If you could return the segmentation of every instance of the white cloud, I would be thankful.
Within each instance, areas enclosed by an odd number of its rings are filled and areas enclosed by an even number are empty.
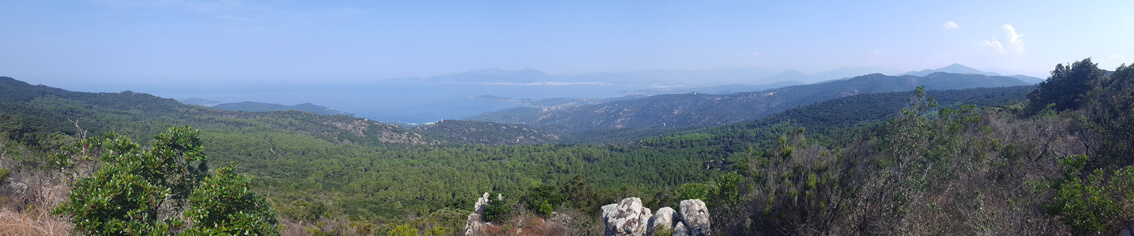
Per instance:
[[[1024,35],[1017,33],[1013,26],[1009,24],[1006,24],[1001,27],[1005,30],[1005,33],[1008,37],[1009,41],[1008,42],[1008,48],[1012,53],[1019,54],[1025,54],[1024,46],[1025,46],[1021,39]]]
[[[985,40],[981,45],[992,50],[998,55],[1007,53],[1006,52],[1004,48],[1002,43],[995,39],[991,40]]]
[[[960,26],[959,25],[952,21],[946,21],[943,26],[945,30],[955,30],[960,28]]]
[[[1025,45],[1021,38],[1025,35],[1018,34],[1013,26],[1009,24],[1001,25],[1007,38],[1006,44],[994,37],[992,40],[986,40],[978,44],[982,47],[991,49],[996,55],[1010,54],[1008,53],[1019,55],[1025,54]]]
[[[867,53],[874,56],[878,56],[882,55],[882,51],[877,49],[870,49],[872,50],[868,50]]]

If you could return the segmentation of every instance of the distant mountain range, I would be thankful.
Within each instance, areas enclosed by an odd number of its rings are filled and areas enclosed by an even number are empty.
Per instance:
[[[685,87],[667,88],[660,88],[645,90],[639,90],[644,94],[674,94],[691,93],[695,92],[699,93],[718,94],[729,94],[743,92],[759,91],[784,87],[805,84],[801,82],[793,80],[789,80],[787,81],[774,82],[772,83],[755,85],[751,84],[730,84],[706,87],[697,87],[689,88]]]
[[[76,92],[40,85],[31,85],[13,78],[0,76],[0,114],[17,117],[44,133],[61,132],[74,135],[76,124],[94,134],[124,129],[135,132],[121,133],[137,140],[147,138],[171,125],[190,125],[196,128],[210,128],[224,130],[247,128],[260,128],[293,136],[308,136],[335,143],[396,143],[418,145],[451,143],[496,145],[503,144],[556,143],[560,137],[537,128],[521,125],[449,120],[427,125],[403,127],[345,115],[319,115],[317,111],[328,113],[334,111],[324,107],[308,104],[302,104],[294,106],[249,102],[222,104],[215,106],[256,112],[241,112],[184,104],[191,101],[205,99],[166,99],[143,93],[124,91],[116,93],[96,93]]]
[[[276,111],[286,111],[293,110],[309,112],[324,115],[338,115],[347,113],[339,111],[329,108],[309,103],[305,103],[291,106],[278,104],[247,101],[234,103],[228,103],[193,97],[195,98],[174,99],[182,104],[191,105],[196,105],[226,110],[235,111],[261,112]]]
[[[642,98],[586,105],[561,109],[546,109],[518,108],[488,113],[466,119],[501,123],[519,123],[552,129],[569,131],[650,127],[676,128],[720,125],[755,119],[796,107],[847,96],[891,92],[909,91],[918,86],[925,86],[930,90],[946,90],[991,87],[1025,86],[1029,84],[1012,77],[937,72],[923,76],[889,76],[881,74],[872,74],[814,84],[792,86],[755,92],[747,92],[723,95],[696,93],[651,96]]]
[[[215,101],[206,99],[193,97],[193,98],[174,99],[182,104],[191,105],[196,105],[226,110],[235,111],[261,112],[276,111],[286,111],[293,110],[309,112],[324,115],[338,115],[347,113],[339,111],[329,108],[309,103],[305,103],[291,106],[278,104],[247,101],[234,103],[223,103],[219,101]]]
[[[424,80],[428,82],[453,83],[512,83],[521,84],[554,81],[557,80],[552,76],[540,71],[532,69],[524,69],[512,71],[497,69],[480,69],[461,73],[425,78]]]
[[[190,105],[196,105],[208,107],[217,106],[215,105],[223,104],[223,102],[210,100],[201,98],[193,97],[194,98],[190,98],[176,99],[175,100],[183,104]]]
[[[44,86],[34,86],[6,77],[0,78],[0,109],[3,113],[26,117],[28,122],[49,132],[69,130],[68,119],[79,120],[82,127],[101,132],[111,128],[101,126],[111,119],[128,124],[143,124],[142,120],[169,120],[175,123],[206,127],[266,125],[284,127],[291,132],[310,134],[333,142],[424,143],[512,144],[578,142],[582,140],[625,140],[723,124],[753,120],[793,108],[824,101],[861,94],[871,94],[912,90],[916,86],[922,85],[937,90],[1028,85],[1012,77],[940,73],[923,76],[890,76],[874,74],[820,83],[725,95],[698,93],[619,98],[591,104],[584,100],[560,99],[528,100],[497,97],[481,97],[485,99],[515,100],[548,107],[524,107],[483,114],[465,121],[447,120],[431,124],[396,126],[348,116],[323,116],[314,113],[333,113],[329,108],[310,104],[302,104],[294,106],[249,102],[216,105],[221,108],[258,112],[244,113],[182,104],[176,101],[128,91],[117,93],[92,93],[72,92]],[[259,117],[288,118],[261,124],[253,121]],[[284,121],[292,119],[305,121],[299,126]],[[119,114],[114,116],[103,117],[97,114]],[[194,100],[184,99],[179,102],[188,102]]]
[[[88,130],[93,134],[123,130],[131,132],[119,133],[137,140],[145,139],[171,126],[189,125],[198,128],[237,129],[244,128],[263,128],[290,135],[306,135],[332,142],[357,143],[389,143],[422,144],[440,143],[436,140],[425,140],[419,135],[394,126],[349,116],[331,116],[293,111],[254,113],[233,111],[181,104],[173,99],[160,98],[149,94],[126,91],[114,93],[96,93],[76,92],[40,85],[34,86],[22,81],[0,76],[0,113],[19,117],[44,133],[61,132],[74,135],[76,126]]]
[[[958,64],[953,64],[942,68],[902,73],[898,70],[884,67],[869,67],[843,68],[810,74],[794,70],[784,70],[780,71],[755,68],[744,68],[709,70],[657,70],[645,71],[589,73],[572,75],[551,75],[535,69],[508,70],[498,69],[483,69],[445,75],[421,78],[404,78],[387,80],[397,82],[460,84],[495,85],[559,86],[566,85],[607,85],[634,86],[642,88],[626,93],[632,95],[651,95],[687,93],[691,92],[721,94],[748,92],[849,78],[869,74],[903,75],[924,76],[937,72],[960,74],[975,74],[991,76],[1003,76],[997,73],[980,71]],[[1038,84],[1043,79],[1022,75],[1009,76],[1030,84]]]
[[[196,98],[178,99],[181,103],[243,111],[263,111],[296,110],[314,112],[320,114],[341,114],[345,112],[370,119],[390,122],[397,121],[420,124],[440,120],[483,115],[483,119],[501,122],[539,124],[529,123],[548,112],[562,111],[570,108],[655,95],[695,93],[725,95],[763,91],[803,85],[828,83],[867,74],[903,75],[901,71],[882,67],[844,68],[816,73],[808,73],[792,70],[771,70],[751,67],[745,68],[710,70],[661,70],[608,73],[592,73],[572,75],[553,75],[533,69],[510,70],[496,69],[484,69],[431,77],[392,79],[345,85],[339,88],[329,85],[319,88],[328,91],[342,91],[360,99],[318,99],[308,101],[325,107],[309,104],[291,106],[266,103],[244,103],[224,104],[220,101]],[[995,76],[999,74],[977,70],[957,64],[935,69],[905,72],[904,75],[924,77],[935,72]],[[518,113],[504,110],[518,107],[538,108],[539,112]],[[1027,84],[1038,83],[1041,79],[1025,76],[1010,76]],[[331,106],[343,110],[330,110]],[[669,127],[668,121],[663,127]]]
[[[855,126],[866,128],[892,117],[909,106],[910,98],[914,96],[912,91],[855,95],[793,108],[754,120],[726,125],[702,128],[680,132],[671,132],[658,135],[615,137],[607,138],[608,142],[639,139],[648,145],[667,148],[716,146],[728,153],[746,152],[749,147],[746,143],[775,142],[775,137],[783,133],[765,131],[782,129],[785,124],[789,127],[805,128],[808,134],[808,140],[819,140],[837,138],[829,136],[857,135],[857,132],[841,132],[847,129],[853,130]],[[962,105],[974,105],[978,107],[985,107],[1009,104],[1024,100],[1028,92],[1033,90],[1034,86],[1017,86],[1013,87],[981,88],[958,90],[926,90],[926,96],[934,98],[939,105],[937,108],[957,108]],[[590,138],[603,135],[589,135]],[[757,130],[766,132],[751,132]]]
[[[975,74],[991,76],[1004,76],[998,73],[982,71],[967,67],[963,65],[955,63],[945,67],[936,69],[929,69],[918,71],[913,71],[902,74],[902,75],[925,76],[934,73],[940,72],[960,74]],[[1029,84],[1037,84],[1043,81],[1043,79],[1030,76],[1020,75],[1007,76],[1015,78]]]
[[[226,110],[238,111],[259,112],[295,110],[300,111],[310,112],[323,115],[334,115],[347,114],[330,108],[329,108],[309,103],[305,103],[291,106],[277,104],[246,101],[244,102],[219,104],[211,107]]]
[[[483,69],[445,75],[421,78],[402,78],[386,80],[389,82],[434,83],[458,84],[501,85],[628,85],[643,87],[638,92],[648,95],[688,92],[724,93],[739,92],[747,87],[754,89],[765,89],[778,86],[785,86],[845,78],[865,74],[876,73],[897,74],[898,70],[876,67],[864,67],[860,68],[845,68],[812,74],[807,74],[793,70],[778,71],[755,68],[746,68],[711,70],[661,70],[607,73],[590,73],[571,75],[552,75],[533,69],[510,70],[494,69]],[[721,86],[729,86],[733,89],[722,89]]]

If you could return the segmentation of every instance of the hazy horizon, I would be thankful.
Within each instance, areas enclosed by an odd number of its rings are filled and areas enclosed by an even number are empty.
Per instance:
[[[1134,7],[1132,2],[947,1],[943,2],[874,1],[864,2],[697,2],[675,1],[625,2],[596,1],[550,2],[508,1],[471,2],[273,1],[237,0],[87,0],[53,1],[13,0],[0,9],[0,74],[31,83],[85,92],[136,91],[169,98],[200,98],[230,102],[251,101],[291,105],[308,102],[370,117],[421,114],[402,121],[452,118],[500,108],[499,104],[471,104],[468,95],[521,96],[533,99],[557,96],[607,98],[667,89],[730,84],[766,84],[794,78],[804,83],[878,72],[893,74],[939,68],[956,63],[987,72],[1045,78],[1055,65],[1090,57],[1103,69],[1112,69],[1134,56],[1134,46],[1124,41],[1134,35],[1124,10]],[[488,68],[508,70],[535,69],[563,81],[526,87],[480,86],[402,86],[379,82],[397,78],[432,78]],[[787,69],[811,76],[798,79],[798,73],[774,77]]]
[[[923,2],[887,1],[816,3],[748,2],[616,2],[594,1],[559,3],[515,1],[475,2],[333,2],[216,0],[106,0],[40,1],[16,0],[0,9],[0,29],[7,33],[0,41],[0,74],[33,82],[63,86],[84,82],[113,83],[194,81],[198,82],[261,81],[354,81],[404,77],[427,77],[487,68],[517,69],[532,68],[556,75],[659,70],[712,70],[730,68],[790,69],[813,73],[841,68],[884,67],[905,71],[935,68],[957,63],[992,72],[1043,77],[1057,64],[1092,57],[1103,68],[1113,68],[1126,61],[1134,47],[1122,42],[1134,32],[1122,30],[1128,22],[1121,10],[1131,8],[1131,2],[1083,2],[1074,4],[1025,1],[975,1]]]

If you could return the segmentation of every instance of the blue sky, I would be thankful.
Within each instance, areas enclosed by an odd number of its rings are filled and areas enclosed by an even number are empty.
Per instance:
[[[105,83],[232,82],[365,80],[409,76],[431,76],[484,68],[522,69],[533,68],[553,74],[568,74],[669,69],[702,70],[747,67],[798,70],[811,73],[846,67],[880,66],[903,70],[933,69],[957,62],[982,70],[1045,77],[1055,65],[1091,57],[1107,70],[1134,60],[1134,18],[1128,14],[1134,3],[1130,1],[730,1],[404,1],[104,0],[71,1],[5,0],[0,10],[0,74],[31,82],[63,87]]]

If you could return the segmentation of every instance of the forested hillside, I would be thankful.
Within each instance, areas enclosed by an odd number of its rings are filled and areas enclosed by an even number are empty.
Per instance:
[[[600,205],[627,197],[640,197],[647,208],[672,207],[679,199],[704,199],[712,213],[713,230],[717,235],[846,234],[1114,234],[1123,222],[1134,218],[1134,167],[1129,154],[1134,138],[1134,69],[1122,66],[1109,76],[1089,60],[1055,68],[1050,79],[1036,87],[1013,87],[931,91],[921,86],[911,92],[859,94],[798,107],[750,121],[635,140],[589,144],[530,144],[523,140],[552,141],[558,136],[533,127],[464,121],[447,121],[413,131],[349,116],[327,116],[304,112],[236,112],[186,105],[140,93],[80,93],[23,83],[10,78],[0,79],[0,145],[0,200],[9,217],[59,205],[74,173],[97,173],[97,165],[68,164],[85,139],[110,132],[122,133],[100,142],[108,147],[127,138],[138,141],[138,149],[153,150],[178,146],[167,135],[199,137],[200,151],[209,158],[186,161],[219,176],[244,173],[254,177],[248,184],[276,214],[285,234],[383,234],[394,232],[459,235],[475,200],[486,192],[499,193],[509,199],[491,207],[494,219],[521,219],[570,217],[570,232],[581,234],[601,232],[597,217]],[[67,227],[67,221],[19,221],[31,228]],[[59,167],[70,168],[71,174],[59,173]],[[874,74],[856,81],[881,78]],[[191,126],[189,130],[167,128]]]
[[[93,134],[114,131],[132,136],[137,140],[147,140],[145,127],[189,125],[201,130],[202,142],[214,163],[235,162],[241,171],[256,175],[255,188],[265,193],[287,223],[302,225],[343,220],[379,228],[411,222],[405,221],[407,215],[428,216],[423,222],[433,222],[452,231],[458,230],[451,216],[464,214],[471,198],[486,190],[521,195],[530,187],[545,186],[560,188],[569,183],[585,187],[583,192],[564,192],[575,197],[565,204],[587,216],[600,203],[627,196],[643,197],[650,206],[664,205],[677,198],[671,191],[685,183],[707,181],[728,170],[730,165],[744,159],[733,152],[759,140],[740,141],[737,145],[693,145],[685,140],[656,139],[644,142],[588,145],[531,145],[509,146],[459,145],[419,145],[452,142],[459,137],[484,137],[480,140],[460,140],[469,143],[510,143],[513,138],[535,136],[538,142],[554,141],[554,135],[521,126],[463,121],[447,121],[421,128],[415,133],[347,116],[324,116],[296,111],[257,113],[224,111],[178,104],[174,101],[136,93],[88,94],[31,86],[9,79],[11,94],[24,94],[22,98],[6,99],[4,105],[13,109],[12,124],[31,124],[37,132],[21,129],[21,133],[53,133],[76,134],[75,124],[67,120],[79,120],[79,126]],[[764,137],[774,137],[793,128],[787,122],[750,129]],[[959,92],[957,96],[1012,98],[995,94],[1002,89],[989,89],[983,92]],[[140,98],[129,107],[119,107],[107,101],[119,101],[117,96]],[[324,224],[323,230],[343,230],[352,224]],[[900,102],[910,94],[891,94]],[[53,104],[76,104],[63,109]],[[706,131],[692,135],[720,135]],[[55,103],[31,103],[51,99]],[[101,101],[88,97],[110,97]]]
[[[771,143],[782,134],[770,134],[762,131],[769,128],[788,124],[806,129],[810,140],[820,140],[824,142],[842,142],[876,128],[908,106],[910,100],[915,94],[911,92],[868,94],[846,97],[795,108],[753,121],[701,129],[693,131],[669,134],[643,139],[642,142],[656,146],[677,147],[703,147],[710,146],[731,152],[744,152],[753,143]],[[972,105],[980,107],[993,107],[1023,100],[1025,95],[1034,88],[1026,85],[1017,87],[985,88],[940,91],[926,90],[925,93],[934,98],[941,106],[930,111],[936,112],[940,107],[954,108],[965,105]]]
[[[1024,86],[1028,85],[1012,77],[966,74],[934,73],[923,76],[890,76],[875,74],[814,84],[793,86],[762,91],[721,95],[694,93],[656,96],[573,107],[539,109],[514,109],[468,118],[472,120],[508,123],[520,123],[567,132],[584,130],[654,127],[667,128],[702,127],[726,124],[756,119],[796,107],[837,98],[855,95],[905,91],[910,91],[919,85],[931,90],[945,90],[990,87]]]
[[[557,143],[560,139],[557,135],[532,127],[524,125],[508,124],[499,124],[487,122],[454,120],[443,120],[436,123],[419,126],[414,128],[413,131],[427,137],[445,141],[450,143],[473,144],[536,144]]]
[[[976,234],[1037,235],[1116,235],[1134,218],[1134,162],[1129,153],[1134,139],[1130,131],[1134,126],[1134,68],[1122,66],[1109,76],[1088,59],[1068,65],[1058,65],[1050,78],[1028,93],[1028,100],[1005,106],[987,107],[964,106],[939,109],[941,102],[919,90],[907,107],[876,128],[837,142],[816,141],[802,128],[782,134],[779,139],[747,152],[743,160],[734,165],[735,175],[708,183],[683,185],[682,189],[697,189],[696,195],[708,201],[715,214],[713,224],[715,233],[732,235],[829,234],[913,234],[917,235]]]
[[[136,140],[144,140],[169,127],[181,125],[189,125],[203,129],[238,131],[243,130],[269,130],[279,133],[314,137],[332,142],[374,144],[391,143],[423,144],[433,142],[395,126],[344,115],[328,116],[296,111],[270,112],[240,112],[185,105],[174,100],[156,97],[148,94],[126,91],[115,93],[95,93],[73,92],[41,85],[33,86],[9,77],[0,77],[0,112],[20,117],[43,133],[60,132],[74,135],[76,125],[96,134],[114,131]]]

